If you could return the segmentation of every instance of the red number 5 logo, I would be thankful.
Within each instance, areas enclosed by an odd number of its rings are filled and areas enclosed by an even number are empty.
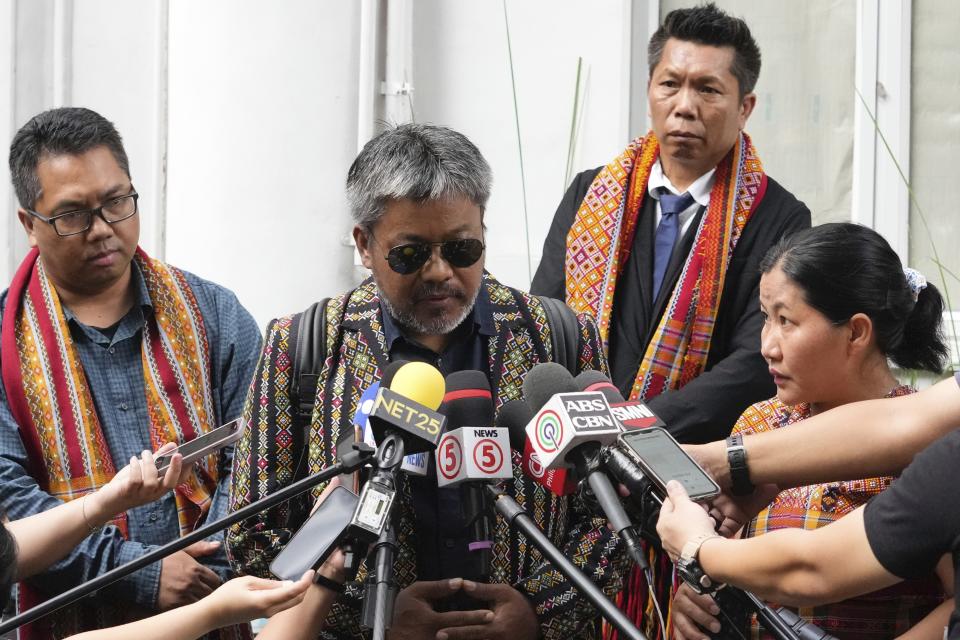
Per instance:
[[[462,451],[459,441],[454,437],[448,437],[440,444],[440,452],[438,468],[445,479],[450,480],[456,477],[460,470],[462,458]]]
[[[499,443],[491,439],[483,439],[478,442],[473,452],[474,462],[479,469],[486,473],[496,473],[501,469],[504,459],[504,454]]]

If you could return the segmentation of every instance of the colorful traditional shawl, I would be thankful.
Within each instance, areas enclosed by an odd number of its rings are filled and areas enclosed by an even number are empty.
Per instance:
[[[743,132],[730,152],[718,166],[708,208],[699,225],[693,248],[686,260],[678,282],[643,359],[629,398],[647,400],[665,391],[682,387],[701,373],[706,364],[728,263],[743,229],[765,192],[766,176],[748,135]],[[651,168],[659,155],[659,142],[651,132],[630,144],[624,152],[597,174],[581,204],[567,237],[566,266],[566,301],[575,311],[592,313],[598,321],[605,350],[608,346],[610,321],[618,276],[629,257]]]
[[[798,609],[799,615],[834,636],[854,640],[875,640],[900,636],[917,623],[941,603],[944,597],[942,586],[935,574],[910,579],[893,586],[839,602]],[[778,494],[771,504],[746,526],[743,537],[753,537],[784,528],[817,529],[837,520],[858,508],[890,486],[895,478],[887,476],[790,488]],[[733,432],[745,435],[783,428],[804,428],[795,425],[810,416],[810,406],[806,403],[791,407],[775,398],[752,405],[745,411],[735,425]],[[754,615],[751,625],[752,638],[771,638],[771,634],[762,631]],[[886,397],[902,396],[915,392],[909,386],[897,386]]]
[[[749,218],[764,196],[767,181],[760,161],[748,135],[742,132],[731,150],[717,167],[709,205],[697,229],[694,243],[639,368],[630,395],[630,400],[648,400],[668,390],[679,389],[702,373],[706,365],[729,260]],[[605,351],[609,348],[609,330],[617,281],[631,251],[650,172],[659,155],[659,142],[651,131],[646,136],[632,141],[625,151],[596,175],[578,210],[567,236],[566,265],[566,301],[575,311],[591,313],[597,318]],[[620,606],[638,625],[644,623],[649,633],[655,618],[642,573],[634,567],[617,599]],[[666,556],[649,549],[657,583],[654,588],[661,602],[669,602],[673,589],[672,566]],[[614,629],[605,626],[604,637],[617,638]]]
[[[75,500],[107,483],[117,473],[95,405],[57,293],[34,248],[19,267],[11,285],[2,324],[2,379],[12,414],[17,421],[33,475],[41,488],[63,501]],[[152,259],[139,248],[135,257],[155,311],[144,324],[142,354],[145,393],[150,421],[150,438],[154,449],[167,441],[182,442],[193,439],[215,426],[207,336],[196,300],[182,272]],[[189,480],[177,488],[176,497],[181,534],[191,531],[209,507],[218,479],[217,462],[213,455],[198,464]],[[91,628],[84,622],[96,614],[98,623],[116,624],[107,613],[88,606],[68,608],[41,622],[45,628],[52,622],[58,637]],[[33,605],[43,599],[25,584],[20,584],[21,606]],[[49,637],[37,627],[20,634],[22,638]],[[128,533],[125,513],[114,520],[125,537]]]

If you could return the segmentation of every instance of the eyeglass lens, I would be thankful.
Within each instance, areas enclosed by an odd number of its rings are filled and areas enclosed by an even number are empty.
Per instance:
[[[53,217],[53,221],[57,232],[62,235],[69,235],[84,232],[91,226],[93,215],[99,211],[108,223],[120,222],[134,215],[137,209],[136,194],[112,199],[97,209],[80,210]]]
[[[389,264],[394,271],[401,274],[410,274],[421,268],[427,261],[431,255],[433,246],[439,245],[442,257],[452,266],[458,268],[468,267],[476,263],[481,256],[484,248],[482,241],[475,239],[464,239],[437,243],[416,243],[401,245],[391,248],[387,257]]]

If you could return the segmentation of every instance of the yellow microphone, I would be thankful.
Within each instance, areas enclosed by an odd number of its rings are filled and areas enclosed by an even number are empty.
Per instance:
[[[436,410],[442,402],[446,391],[444,377],[438,369],[427,363],[421,362],[408,362],[398,369],[389,385],[391,390],[432,410]]]
[[[372,410],[368,417],[376,442],[380,443],[389,431],[402,436],[407,454],[417,453],[434,450],[443,432],[445,417],[436,411],[442,402],[445,392],[445,383],[442,374],[430,364],[419,362],[408,362],[397,367],[398,363],[392,363],[386,370]]]

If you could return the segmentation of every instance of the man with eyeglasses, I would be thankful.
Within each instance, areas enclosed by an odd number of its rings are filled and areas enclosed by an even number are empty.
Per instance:
[[[426,361],[446,373],[474,369],[487,374],[496,406],[522,397],[522,378],[535,364],[555,358],[543,328],[548,319],[540,299],[498,283],[484,268],[484,211],[490,192],[491,172],[479,150],[463,135],[443,127],[409,124],[390,129],[368,142],[348,171],[347,188],[356,225],[352,233],[364,264],[373,274],[354,290],[330,299],[325,308],[326,336],[312,415],[306,438],[293,422],[290,367],[298,334],[312,330],[301,325],[304,314],[277,319],[269,325],[264,351],[244,414],[249,426],[236,451],[231,507],[237,509],[334,462],[336,444],[354,432],[352,420],[363,392],[379,379],[391,360]],[[424,478],[400,474],[398,484],[396,580],[400,588],[389,634],[392,640],[431,638],[469,638],[512,639],[594,637],[597,612],[515,532],[502,522],[495,529],[491,584],[480,584],[468,550],[468,528],[460,509],[458,489],[438,489],[433,462]],[[602,586],[614,590],[619,584],[617,542],[602,520],[593,520],[578,503],[544,492],[515,468],[512,492],[560,547]],[[280,506],[234,526],[226,537],[232,558],[241,572],[267,576],[269,563],[306,518],[306,504]],[[325,638],[360,638],[361,585],[351,581],[326,620]],[[575,369],[605,369],[595,324],[583,314],[575,322],[579,347]],[[306,465],[298,466],[307,439]]]
[[[31,248],[0,300],[2,319],[2,384],[0,388],[0,508],[13,520],[83,497],[106,482],[133,457],[169,441],[183,443],[239,415],[259,351],[260,335],[255,321],[228,290],[152,258],[138,247],[140,211],[121,138],[111,122],[87,108],[58,108],[36,115],[19,130],[10,147],[10,170],[20,206],[18,214]],[[73,553],[44,573],[20,585],[17,600],[21,611],[122,564],[193,529],[199,522],[226,514],[232,451],[198,462],[190,479],[160,501],[127,511],[101,530],[91,528],[91,534]],[[230,572],[221,543],[203,541],[102,589],[94,599],[60,610],[19,631],[21,638],[59,638],[124,622],[195,601],[212,592]],[[218,631],[214,637],[248,637],[249,626]]]

